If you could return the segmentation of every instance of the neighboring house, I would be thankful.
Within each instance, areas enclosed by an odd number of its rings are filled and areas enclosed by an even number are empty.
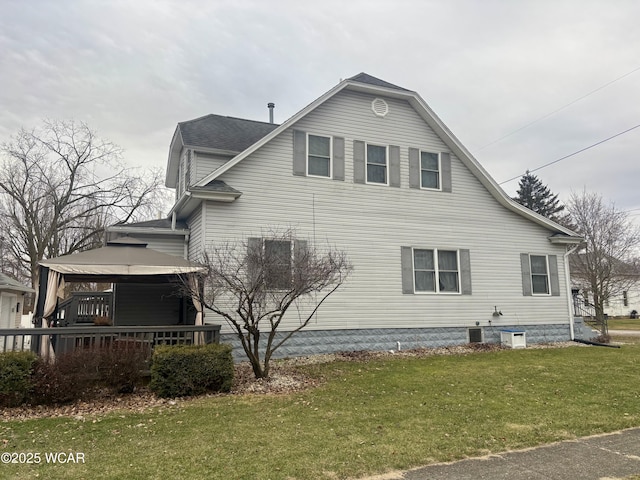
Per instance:
[[[325,302],[313,322],[285,345],[279,355],[294,355],[358,349],[395,349],[466,343],[472,341],[499,342],[501,329],[524,329],[528,343],[570,340],[574,331],[566,253],[580,239],[575,233],[523,207],[509,198],[417,93],[362,73],[341,82],[280,125],[215,115],[179,123],[170,145],[165,185],[176,190],[176,201],[167,220],[111,227],[109,235],[141,235],[158,249],[162,244],[196,262],[210,244],[259,238],[264,245],[273,229],[294,228],[298,237],[309,242],[329,243],[347,252],[354,269],[346,284]],[[223,341],[235,341],[224,321],[208,311],[205,321],[223,324]],[[297,325],[298,313],[290,312],[283,323],[284,330]]]
[[[604,313],[610,317],[631,317],[634,310],[636,318],[640,317],[640,272],[637,266],[612,259],[609,264],[612,269],[612,274],[616,279],[615,292],[611,294],[610,298],[604,302]],[[578,306],[576,310],[581,310],[595,314],[593,307],[594,296],[590,286],[581,271],[584,260],[579,259],[587,254],[571,254],[570,259],[571,283],[574,299]]]
[[[0,273],[0,329],[5,328],[21,328],[22,308],[24,305],[24,298],[26,294],[35,293],[34,289],[25,286],[7,275]]]
[[[620,294],[616,295],[605,302],[605,313],[610,317],[629,317],[631,316],[636,318],[640,317],[640,277],[637,282],[627,290],[623,290]],[[635,315],[631,314],[635,310]]]

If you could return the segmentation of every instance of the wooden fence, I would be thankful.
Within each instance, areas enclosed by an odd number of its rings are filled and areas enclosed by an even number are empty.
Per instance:
[[[30,350],[46,357],[63,354],[78,349],[98,349],[102,348],[123,349],[143,348],[150,353],[155,345],[200,344],[218,343],[220,338],[220,325],[181,325],[179,326],[95,326],[40,328],[0,329],[0,352]]]

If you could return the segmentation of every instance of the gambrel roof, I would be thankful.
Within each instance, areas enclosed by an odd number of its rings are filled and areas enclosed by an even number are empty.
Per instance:
[[[229,160],[217,169],[195,183],[192,187],[205,187],[277,136],[293,126],[301,119],[343,90],[359,92],[382,97],[394,98],[406,101],[447,146],[502,206],[550,230],[549,240],[553,243],[576,244],[582,239],[570,230],[530,210],[511,199],[458,139],[453,134],[418,93],[392,84],[365,73],[361,73],[341,82],[280,125],[266,124],[262,122],[244,121],[227,117],[209,116],[179,124],[172,144],[167,172],[167,186],[175,186],[180,148],[192,146],[199,150],[228,156]],[[180,135],[185,128],[194,127],[195,131],[205,127],[207,122],[218,122],[222,128],[217,132],[203,133],[189,137],[193,143],[182,142],[180,147],[176,141],[176,135]],[[254,136],[239,140],[243,133],[243,127]],[[224,145],[234,148],[244,148],[239,154],[237,150],[219,148]],[[231,132],[233,125],[238,125],[238,131]],[[211,142],[212,137],[216,139],[216,143]],[[201,141],[201,145],[196,145],[196,141]]]

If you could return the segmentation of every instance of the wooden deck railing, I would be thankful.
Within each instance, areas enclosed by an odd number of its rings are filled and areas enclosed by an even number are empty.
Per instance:
[[[154,346],[164,344],[171,345],[184,344],[188,345],[218,343],[220,338],[220,325],[181,325],[179,326],[90,326],[75,327],[0,329],[0,352],[30,350],[49,357],[52,352],[57,355],[69,352],[79,348],[86,349],[112,348],[117,349],[140,348],[144,347],[150,354]],[[41,348],[41,345],[47,345],[51,348]]]
[[[58,304],[58,311],[56,319],[56,323],[61,326],[66,326],[81,323],[85,323],[92,324],[98,317],[110,318],[113,310],[113,296],[111,292],[72,292],[71,296]]]

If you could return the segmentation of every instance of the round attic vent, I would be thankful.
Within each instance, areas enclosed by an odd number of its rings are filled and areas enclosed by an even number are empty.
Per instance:
[[[388,103],[387,105],[386,101],[380,98],[375,98],[372,102],[372,110],[376,116],[383,117],[387,115],[389,110]]]

